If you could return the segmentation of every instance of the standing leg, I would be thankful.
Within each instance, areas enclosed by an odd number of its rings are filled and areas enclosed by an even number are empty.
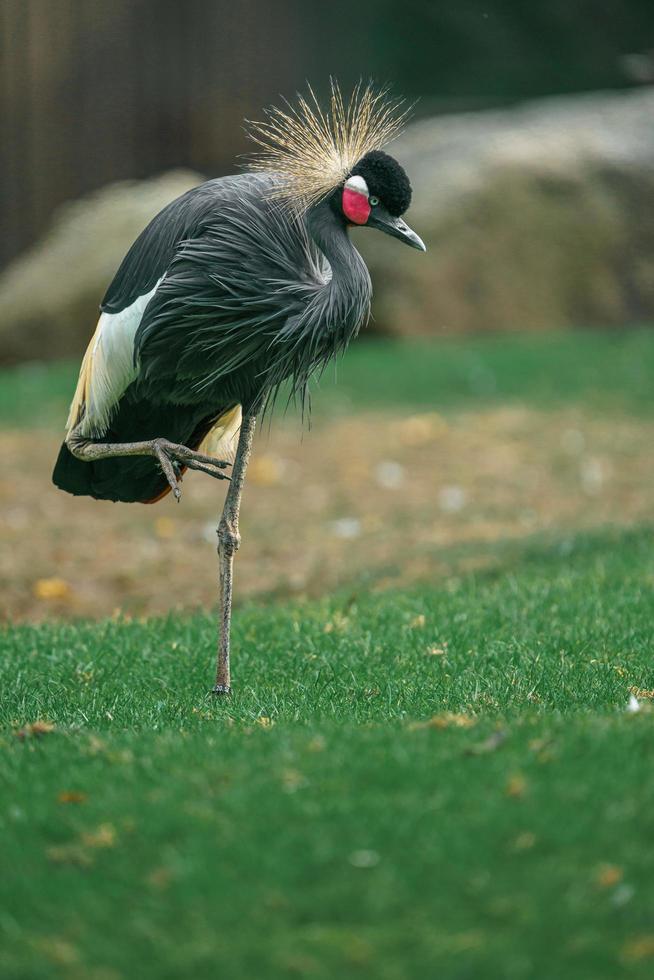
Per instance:
[[[219,525],[217,529],[220,585],[220,616],[216,684],[211,693],[217,695],[230,693],[230,632],[233,584],[233,558],[240,545],[239,522],[239,514],[242,491],[247,467],[250,456],[256,420],[256,414],[248,412],[243,417],[236,456],[234,461],[231,480]]]

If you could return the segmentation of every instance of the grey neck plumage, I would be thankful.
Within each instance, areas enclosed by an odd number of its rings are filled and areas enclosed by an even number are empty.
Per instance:
[[[290,380],[292,394],[304,404],[309,380],[315,373],[319,375],[329,361],[343,352],[369,315],[372,288],[369,272],[361,256],[350,240],[344,220],[331,207],[326,199],[311,208],[305,218],[306,229],[309,237],[329,264],[329,270],[322,281],[313,280],[303,286],[304,299],[302,311],[288,318],[283,329],[279,332],[273,345],[275,354],[266,371],[268,392],[277,389],[282,380]]]
[[[316,304],[312,311],[314,321],[331,330],[348,333],[346,343],[368,315],[372,290],[369,272],[361,256],[350,240],[344,220],[333,209],[328,200],[323,200],[308,212],[306,221],[309,234],[328,262],[331,269],[331,277],[325,286],[317,289],[315,297]]]

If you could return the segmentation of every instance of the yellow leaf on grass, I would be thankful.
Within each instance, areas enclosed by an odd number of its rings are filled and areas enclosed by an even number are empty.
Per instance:
[[[443,435],[448,430],[448,425],[445,419],[436,412],[410,416],[393,424],[393,433],[405,446],[422,446]]]
[[[46,855],[49,861],[56,864],[67,864],[76,865],[82,867],[88,867],[93,863],[91,857],[85,849],[78,843],[70,843],[68,844],[52,846],[46,849]]]
[[[618,866],[610,864],[605,864],[599,867],[595,880],[598,886],[602,888],[610,888],[617,884],[622,880],[624,872],[622,868]]]
[[[261,716],[256,719],[256,724],[265,729],[269,729],[273,727],[275,723],[273,719],[263,716]]]
[[[625,960],[636,961],[654,957],[654,935],[648,934],[631,938],[625,943],[622,949],[622,955]]]
[[[648,689],[639,688],[636,686],[630,686],[629,691],[633,696],[639,700],[643,700],[647,699],[652,700],[654,699],[654,690]]]
[[[274,455],[268,454],[264,454],[256,457],[252,460],[248,470],[248,480],[256,485],[267,487],[276,485],[280,483],[284,474],[285,467],[283,461]]]
[[[337,611],[334,615],[331,621],[326,622],[323,628],[323,633],[330,633],[335,631],[342,632],[347,630],[350,622],[348,617]]]
[[[110,848],[114,846],[116,842],[116,832],[114,826],[108,823],[104,823],[98,826],[96,830],[83,833],[81,837],[83,843],[87,848],[99,849]]]
[[[63,579],[58,577],[37,579],[33,586],[33,593],[36,598],[46,600],[66,600],[70,598],[71,594],[71,587],[69,583]]]
[[[524,776],[519,773],[517,773],[509,777],[505,789],[505,795],[514,798],[519,798],[523,796],[527,787],[527,782]]]
[[[477,718],[461,713],[445,712],[424,721],[414,722],[409,725],[409,730],[416,730],[429,728],[442,729],[451,727],[464,728],[475,726]]]
[[[60,804],[79,804],[85,802],[87,799],[87,794],[83,792],[74,790],[68,790],[59,792],[57,799]]]
[[[33,737],[37,738],[50,733],[54,732],[56,727],[54,723],[42,720],[38,720],[34,722],[27,724],[22,728],[18,730],[14,733],[16,737],[22,740]]]
[[[174,520],[169,517],[166,516],[162,517],[158,517],[154,523],[154,527],[156,536],[161,539],[170,539],[174,536],[176,528],[176,524]]]

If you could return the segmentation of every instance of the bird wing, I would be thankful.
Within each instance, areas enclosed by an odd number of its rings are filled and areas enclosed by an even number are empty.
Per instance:
[[[67,432],[79,425],[81,434],[87,437],[100,437],[106,432],[119,400],[138,374],[134,343],[144,312],[155,295],[182,243],[202,235],[206,223],[214,220],[223,200],[233,195],[235,182],[243,182],[244,177],[231,177],[209,181],[181,196],[166,207],[154,218],[129,249],[101,303],[101,315],[82,362],[79,378],[66,425]]]
[[[136,376],[137,369],[134,360],[134,338],[145,308],[155,293],[158,283],[150,291],[137,297],[130,305],[115,313],[102,312],[95,331],[84,355],[76,389],[70,408],[66,426],[67,432],[79,425],[81,434],[88,437],[100,436],[106,432],[113,412],[120,398]]]
[[[245,175],[204,224],[197,236],[182,241],[138,326],[134,342],[139,365],[138,387],[153,401],[160,399],[179,404],[204,404],[218,408],[245,401],[273,388],[290,373],[288,366],[299,356],[293,326],[326,280],[324,263],[302,221],[293,221],[267,197],[261,175]]]

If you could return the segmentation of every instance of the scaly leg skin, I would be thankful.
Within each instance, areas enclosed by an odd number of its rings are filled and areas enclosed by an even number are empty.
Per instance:
[[[256,423],[256,414],[246,413],[242,421],[237,451],[233,467],[231,481],[226,498],[220,522],[217,530],[220,586],[220,613],[216,684],[211,691],[215,696],[230,694],[230,633],[233,586],[233,556],[240,546],[239,515],[242,492]]]
[[[151,456],[157,460],[172,490],[175,499],[179,502],[181,495],[180,482],[174,464],[178,463],[190,469],[201,471],[217,479],[230,479],[222,470],[231,464],[197,452],[182,445],[176,444],[162,438],[142,442],[109,444],[92,442],[79,433],[79,429],[75,428],[67,435],[66,444],[75,457],[88,462],[102,459],[126,456]]]

